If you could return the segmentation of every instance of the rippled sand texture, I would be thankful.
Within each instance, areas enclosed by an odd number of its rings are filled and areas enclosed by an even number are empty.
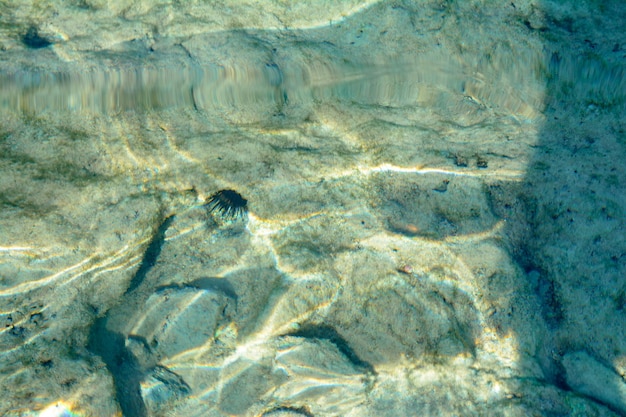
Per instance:
[[[141,3],[131,7],[85,0],[79,6],[7,6],[0,29],[0,174],[0,388],[0,415],[166,416],[286,416],[626,415],[625,218],[625,102],[626,10],[616,1],[588,5],[512,2],[495,5],[475,1],[454,5],[439,1],[396,2],[268,3],[223,2],[218,5]],[[247,215],[229,220],[205,207],[206,199],[223,188],[235,190],[248,200]]]

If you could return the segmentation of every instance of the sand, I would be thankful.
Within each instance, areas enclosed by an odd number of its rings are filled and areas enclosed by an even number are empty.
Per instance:
[[[82,1],[80,5],[15,3],[3,13],[0,43],[0,323],[1,414],[9,416],[429,416],[626,415],[626,237],[625,93],[626,9],[620,2],[475,1],[455,3],[434,1],[254,2],[187,3]],[[234,190],[248,201],[243,215],[230,218],[204,204],[218,190]]]

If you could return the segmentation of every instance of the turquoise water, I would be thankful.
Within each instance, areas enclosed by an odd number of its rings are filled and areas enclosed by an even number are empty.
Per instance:
[[[593,3],[395,2],[280,3],[136,3],[131,6],[84,1],[74,5],[28,5],[3,3],[0,24],[0,321],[0,384],[6,394],[0,402],[2,415],[203,416],[626,415],[624,296],[625,147],[624,6],[616,2]]]

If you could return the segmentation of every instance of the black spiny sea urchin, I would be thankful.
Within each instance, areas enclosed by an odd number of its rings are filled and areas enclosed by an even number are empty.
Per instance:
[[[232,220],[243,217],[247,212],[247,200],[241,196],[237,191],[225,189],[227,190],[221,190],[211,195],[206,201],[205,205],[211,213],[215,213],[221,215],[223,218]]]

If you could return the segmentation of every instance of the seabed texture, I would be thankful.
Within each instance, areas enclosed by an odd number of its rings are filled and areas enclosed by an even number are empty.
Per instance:
[[[621,1],[322,1],[124,2],[87,0],[72,2],[0,1],[0,408],[2,416],[277,416],[626,416],[626,5]]]

